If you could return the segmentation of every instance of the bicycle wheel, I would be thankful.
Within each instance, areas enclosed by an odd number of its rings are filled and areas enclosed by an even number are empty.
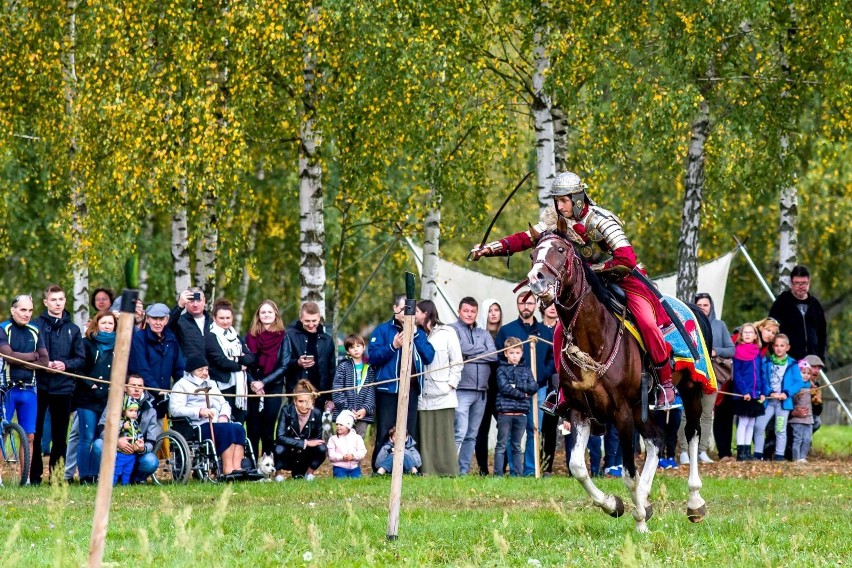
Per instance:
[[[0,479],[7,480],[13,480],[21,485],[25,485],[29,478],[31,458],[28,439],[23,427],[16,423],[7,422],[3,425],[2,456],[0,463]]]
[[[172,430],[167,430],[158,437],[154,450],[160,461],[160,465],[152,477],[154,482],[159,485],[177,483],[184,484],[188,481],[192,471],[192,461],[187,441],[181,434]]]

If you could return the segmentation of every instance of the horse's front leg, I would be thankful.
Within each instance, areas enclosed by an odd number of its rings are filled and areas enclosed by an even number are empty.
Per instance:
[[[636,531],[642,533],[648,532],[646,521],[650,518],[652,511],[648,498],[650,491],[650,485],[653,479],[653,474],[648,468],[648,461],[646,461],[641,475],[637,472],[634,460],[633,429],[622,423],[622,428],[618,430],[621,441],[624,466],[623,470],[623,481],[630,493],[634,504],[633,516],[636,523]],[[648,444],[646,439],[646,448],[655,469],[657,464],[656,445]]]
[[[617,518],[624,514],[624,505],[621,499],[614,495],[607,495],[597,488],[590,476],[586,465],[585,454],[590,434],[590,427],[589,420],[585,418],[574,422],[575,432],[575,441],[571,452],[569,465],[572,476],[579,481],[596,506],[601,508],[610,515]]]
[[[700,492],[702,485],[698,469],[698,453],[699,437],[698,433],[694,433],[688,442],[690,459],[688,483],[688,491],[687,514],[690,521],[696,523],[703,521],[706,514],[706,507],[705,500],[701,497]]]

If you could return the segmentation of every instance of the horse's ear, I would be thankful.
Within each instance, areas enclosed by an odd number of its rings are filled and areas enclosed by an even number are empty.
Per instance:
[[[557,221],[556,229],[559,234],[566,235],[568,232],[569,228],[567,219],[559,214]]]
[[[541,237],[541,233],[536,230],[531,223],[530,225],[529,223],[529,230],[532,242],[537,243]]]

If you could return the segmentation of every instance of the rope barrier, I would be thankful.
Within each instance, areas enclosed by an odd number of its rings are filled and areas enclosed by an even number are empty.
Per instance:
[[[21,363],[28,368],[47,371],[53,374],[58,374],[81,380],[86,380],[103,384],[110,384],[109,380],[99,379],[64,371],[59,371],[35,364],[29,361],[24,361],[11,356],[0,353],[0,358],[10,361]],[[444,370],[457,366],[483,359],[504,352],[507,348],[486,353],[457,363],[451,363],[445,366],[411,374],[412,379],[432,372]],[[397,377],[364,385],[319,391],[315,392],[317,396],[353,390],[359,388],[374,387],[399,381],[401,377]],[[262,394],[255,394],[251,393],[241,394],[222,393],[221,396],[229,398],[245,397],[252,398],[292,398],[300,395],[288,393]],[[145,386],[140,389],[158,393],[165,393],[188,394],[185,392]],[[533,337],[521,342],[521,345],[541,341],[552,346],[552,342],[542,338]]]
[[[53,374],[60,374],[80,380],[86,380],[103,384],[109,384],[110,380],[98,379],[64,371],[59,371],[0,353],[0,358],[9,361],[20,363],[29,368],[47,371]],[[483,359],[490,356],[504,352],[508,348],[504,348],[474,357],[458,363],[451,363],[445,366],[418,373],[412,373],[412,378],[421,376],[432,372],[444,370],[457,366]],[[348,391],[360,388],[373,387],[398,382],[400,377],[393,378],[364,385],[317,391],[316,396]],[[228,398],[244,397],[255,398],[292,398],[299,395],[287,393],[265,394],[260,395],[251,393],[241,394],[222,393],[221,396]],[[182,391],[145,386],[140,388],[144,390],[159,393],[167,393],[188,394]],[[552,346],[553,342],[541,337],[531,337],[526,340],[522,341],[521,345],[531,343],[542,342]],[[852,379],[852,375],[831,382],[831,385],[820,385],[813,390],[821,390]],[[719,394],[743,398],[746,395],[718,390]]]

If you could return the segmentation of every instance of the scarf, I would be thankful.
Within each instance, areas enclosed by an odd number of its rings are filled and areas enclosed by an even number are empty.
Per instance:
[[[777,357],[774,353],[772,353],[768,356],[774,365],[785,366],[786,366],[788,355],[786,354],[782,357],[781,358]]]
[[[116,337],[116,332],[106,332],[98,331],[92,335],[92,339],[95,343],[99,355],[114,349]]]
[[[246,339],[249,349],[258,356],[258,365],[264,376],[267,376],[274,371],[278,360],[278,355],[279,349],[285,337],[284,331],[274,332],[264,330],[259,335],[255,336],[249,334]]]
[[[229,359],[235,362],[239,362],[239,357],[243,355],[242,344],[238,334],[233,327],[225,329],[214,323],[210,326],[210,331],[215,337],[225,356]],[[241,370],[240,371],[232,372],[230,380],[224,388],[229,388],[232,384],[236,384],[236,392],[235,407],[242,410],[247,410],[247,379],[245,371]],[[221,391],[224,383],[219,383]]]

